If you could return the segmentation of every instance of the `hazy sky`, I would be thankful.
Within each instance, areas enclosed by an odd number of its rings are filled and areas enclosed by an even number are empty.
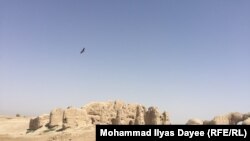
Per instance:
[[[213,116],[233,111],[244,112],[249,112],[250,102],[250,2],[245,0],[104,0],[0,0],[0,114],[6,114],[37,115],[50,112],[51,109],[58,107],[65,108],[69,106],[79,107],[92,101],[100,101],[121,100],[127,103],[138,103],[147,106],[157,106],[161,111],[166,110],[170,115],[170,120],[174,123],[186,122],[190,118],[212,119]],[[84,54],[79,53],[84,46],[86,49]]]

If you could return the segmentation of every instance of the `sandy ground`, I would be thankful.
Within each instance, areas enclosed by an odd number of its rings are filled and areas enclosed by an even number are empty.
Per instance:
[[[47,128],[43,127],[42,128],[35,131],[30,132],[32,131],[26,130],[28,129],[30,117],[21,117],[1,116],[0,114],[0,141],[84,141],[95,141],[95,131],[94,127],[83,128],[79,129],[68,129],[64,131],[48,130]]]

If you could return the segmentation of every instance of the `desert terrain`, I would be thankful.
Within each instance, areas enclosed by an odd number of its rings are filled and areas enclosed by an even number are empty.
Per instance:
[[[83,139],[87,141],[94,141],[95,139],[95,132],[94,127],[90,128],[70,129],[69,130],[60,132],[51,130],[48,129],[43,127],[35,131],[29,131],[29,124],[31,117],[25,117],[5,116],[0,116],[0,140],[3,141],[35,141],[33,140],[40,141],[82,141]]]
[[[52,109],[50,113],[41,115],[36,117],[14,116],[10,116],[0,115],[0,140],[3,141],[72,141],[95,141],[95,124],[114,125],[128,124],[131,125],[170,125],[171,121],[169,115],[166,111],[160,112],[157,107],[146,107],[142,105],[138,104],[128,104],[124,102],[120,101],[110,101],[108,102],[93,102],[83,106],[79,108],[73,107],[68,107],[64,109],[60,108]],[[245,113],[233,112],[227,114],[216,116],[210,120],[203,120],[195,118],[190,119],[184,124],[189,125],[205,125],[209,124],[216,125],[220,124],[235,125],[239,124],[250,125],[250,113]]]

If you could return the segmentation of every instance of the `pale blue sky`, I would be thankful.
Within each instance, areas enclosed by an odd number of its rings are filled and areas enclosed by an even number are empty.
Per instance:
[[[215,115],[222,114],[233,111],[249,112],[250,102],[250,7],[250,2],[245,0],[137,0],[24,0],[0,0],[0,114],[8,114],[37,115],[50,112],[54,107],[81,106],[92,101],[104,101],[120,99],[128,103],[138,103],[148,106],[157,106],[161,111],[165,110],[170,113],[170,118],[173,123],[182,123],[193,117],[204,119],[210,119]],[[84,46],[87,51],[81,56],[80,52]]]

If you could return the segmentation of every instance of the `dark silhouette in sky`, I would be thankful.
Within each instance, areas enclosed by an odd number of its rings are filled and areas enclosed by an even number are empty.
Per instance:
[[[85,48],[83,48],[80,53],[81,55],[85,50]]]

